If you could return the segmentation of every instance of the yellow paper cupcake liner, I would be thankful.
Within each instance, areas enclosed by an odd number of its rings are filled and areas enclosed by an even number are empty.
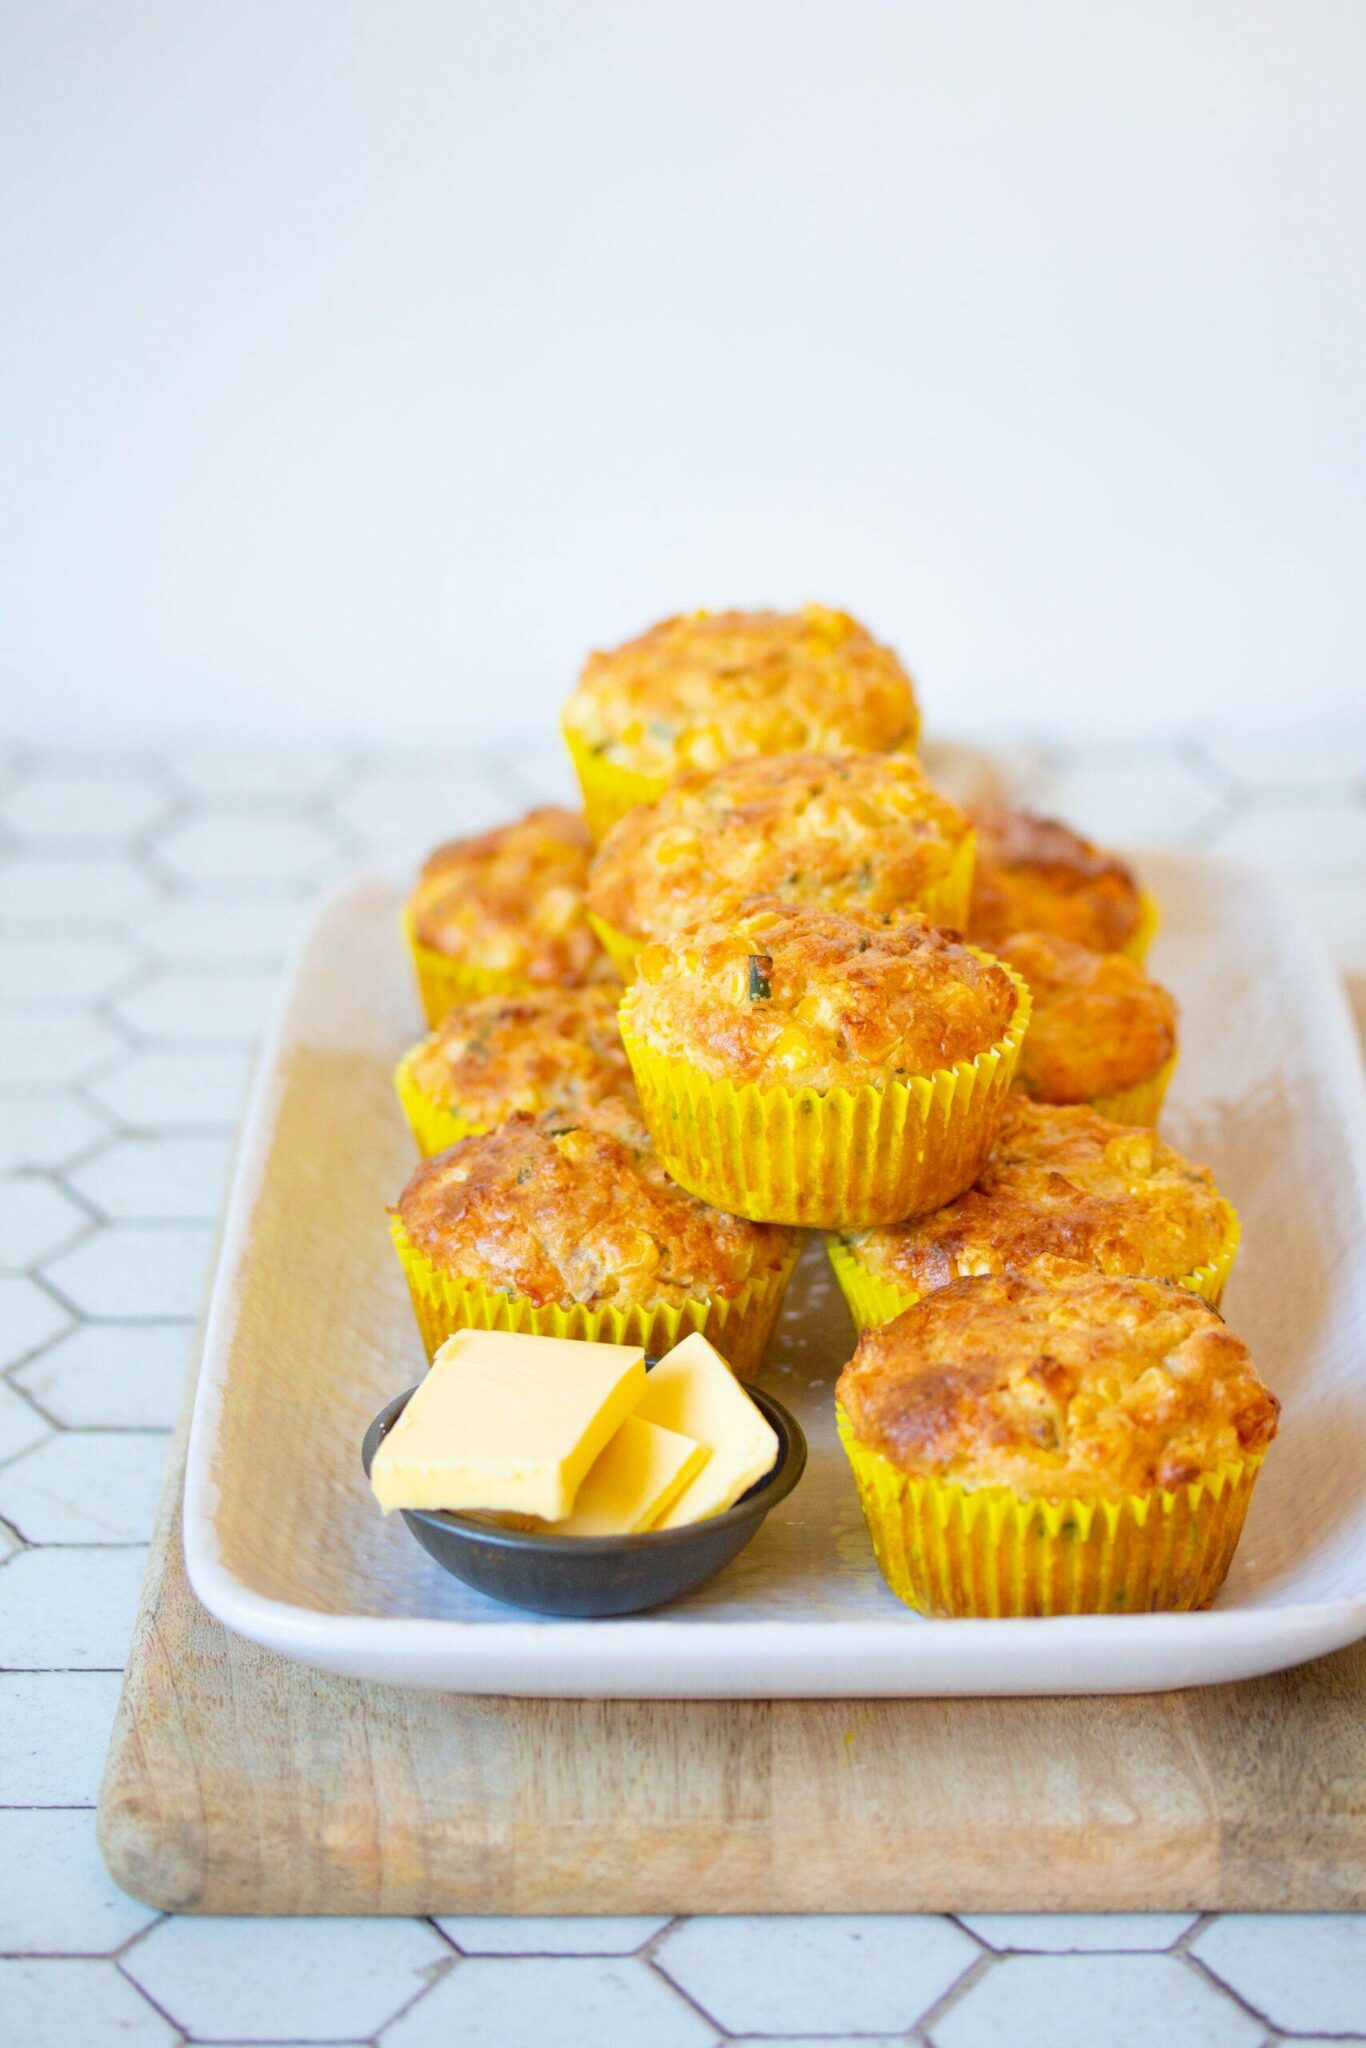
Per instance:
[[[1134,931],[1123,947],[1119,949],[1122,953],[1140,963],[1144,962],[1161,924],[1160,907],[1156,898],[1146,888],[1139,891],[1139,919]]]
[[[613,762],[598,752],[567,724],[562,724],[561,730],[572,759],[583,797],[585,816],[589,831],[595,842],[600,842],[614,824],[638,804],[654,802],[668,785],[669,777],[642,773]]]
[[[463,1327],[641,1346],[649,1356],[659,1356],[696,1330],[704,1333],[740,1380],[758,1379],[800,1246],[795,1240],[781,1267],[750,1280],[734,1297],[690,1298],[679,1304],[634,1304],[629,1307],[539,1304],[516,1291],[495,1289],[438,1268],[413,1244],[397,1215],[390,1218],[392,1236],[408,1285],[418,1325],[429,1361],[451,1333]]]
[[[466,1137],[489,1129],[488,1121],[469,1119],[425,1091],[416,1078],[415,1064],[424,1047],[419,1044],[410,1049],[394,1070],[393,1079],[398,1098],[422,1156],[431,1157]]]
[[[1169,1085],[1177,1063],[1177,1054],[1173,1053],[1154,1075],[1127,1088],[1091,1098],[1089,1106],[1098,1114],[1120,1124],[1156,1127]]]
[[[908,902],[908,907],[920,910],[934,925],[962,930],[966,924],[975,861],[976,835],[970,832],[953,850],[948,869]],[[636,958],[645,940],[633,936],[591,910],[587,913],[589,923],[624,981],[628,982],[634,977]]]
[[[1005,1035],[985,1053],[925,1077],[848,1089],[762,1087],[714,1077],[684,1060],[658,1052],[630,1028],[630,991],[620,1010],[621,1031],[652,1139],[666,1171],[681,1185],[724,1210],[756,1220],[850,1229],[893,1222],[941,1207],[975,1180],[994,1140],[1030,1013],[1031,999],[1024,981],[1007,967],[1016,991],[1016,1008]]]
[[[917,1303],[923,1296],[868,1271],[850,1247],[833,1233],[826,1236],[827,1255],[858,1331],[881,1326]],[[1183,1276],[1178,1283],[1217,1309],[1238,1251],[1241,1229],[1237,1212],[1225,1200],[1225,1233],[1215,1259]]]
[[[1261,1457],[1230,1461],[1199,1481],[1174,1489],[1131,1494],[1117,1500],[1023,1499],[1004,1487],[967,1488],[938,1478],[909,1476],[855,1438],[846,1413],[836,1407],[840,1438],[850,1462],[880,1570],[893,1593],[923,1614],[945,1617],[1014,1618],[1028,1616],[1189,1610],[1208,1606],[1223,1583],[1240,1538]]]
[[[491,994],[523,994],[534,985],[524,976],[505,971],[491,970],[456,960],[418,940],[411,908],[405,907],[402,916],[403,931],[413,959],[420,998],[427,1024],[434,1029],[456,1003]]]

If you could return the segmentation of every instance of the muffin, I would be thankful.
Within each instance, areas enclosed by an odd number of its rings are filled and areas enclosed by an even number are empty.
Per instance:
[[[996,942],[996,955],[1024,977],[1033,998],[1032,1015],[1017,1074],[1017,1087],[1037,1101],[1053,1104],[1085,1104],[1117,1122],[1155,1124],[1177,1058],[1177,1008],[1174,998],[1134,960],[1118,953],[1100,953],[1071,941],[1034,930]]]
[[[732,908],[747,897],[769,893],[803,905],[893,915],[918,907],[935,923],[961,926],[966,918],[974,849],[967,819],[933,789],[910,756],[867,753],[747,756],[680,776],[654,804],[635,807],[609,831],[589,870],[589,916],[622,973],[630,974],[638,945]]]
[[[1022,810],[1000,808],[976,814],[977,848],[968,932],[973,939],[990,948],[1021,931],[1040,931],[1106,952],[1122,951],[1142,960],[1157,927],[1156,902],[1142,890],[1127,865],[1059,823]]]
[[[542,987],[572,988],[615,976],[585,916],[585,889],[591,844],[583,818],[567,809],[544,806],[503,827],[440,846],[425,862],[404,918],[427,1022],[435,1026],[454,1002],[477,995]]]
[[[757,1377],[797,1252],[796,1233],[722,1214],[668,1180],[631,1105],[610,1097],[576,1118],[514,1116],[489,1132],[468,1137],[418,1166],[391,1213],[393,1233],[429,1357],[456,1328],[472,1326],[639,1345],[659,1355],[693,1330],[703,1330],[739,1377]]]
[[[1228,1572],[1260,1465],[1276,1431],[1279,1403],[1261,1382],[1246,1347],[1197,1296],[1166,1282],[1083,1273],[1048,1280],[1032,1274],[990,1275],[956,1281],[863,1337],[837,1385],[837,1417],[881,1570],[893,1592],[921,1612],[945,1616],[1009,1616],[1192,1609],[1209,1605]]]
[[[990,1156],[973,1186],[937,1212],[895,1226],[843,1234],[828,1243],[832,1262],[859,1328],[886,1321],[929,1293],[967,1275],[1036,1269],[1048,1272],[1081,1266],[1112,1276],[1139,1276],[1178,1282],[1217,1307],[1238,1246],[1237,1213],[1220,1193],[1208,1169],[1188,1162],[1147,1128],[1118,1126],[1088,1108],[1038,1105],[1017,1094],[1007,1102]]]
[[[1031,1001],[1020,978],[914,913],[897,920],[760,899],[643,948],[619,1017],[646,1119],[665,1168],[684,1186],[721,1207],[761,1220],[851,1227],[893,1221],[940,1206],[971,1183],[986,1159],[1014,1073]]]
[[[597,838],[635,803],[653,801],[678,774],[689,769],[714,769],[733,756],[758,754],[914,749],[920,724],[913,684],[897,657],[844,612],[810,604],[796,612],[750,611],[696,612],[667,619],[614,650],[591,654],[562,716],[562,728],[582,785],[589,824]]]
[[[424,1156],[430,1156],[468,1135],[487,1130],[514,1114],[559,1116],[570,1120],[610,1096],[634,1097],[634,1086],[617,1024],[618,989],[601,983],[578,989],[544,988],[518,995],[478,997],[452,1007],[435,1031],[407,1053],[394,1074],[401,1104]]]

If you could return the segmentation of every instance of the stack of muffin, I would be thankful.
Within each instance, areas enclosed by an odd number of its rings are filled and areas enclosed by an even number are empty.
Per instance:
[[[655,1352],[702,1328],[742,1377],[758,1374],[805,1229],[819,1228],[862,1337],[839,1382],[837,1416],[880,1565],[894,1592],[925,1613],[1012,1616],[1206,1605],[1225,1578],[1278,1407],[1216,1310],[1238,1246],[1237,1217],[1208,1174],[1163,1143],[1154,1127],[1177,1054],[1176,1005],[1141,965],[1158,913],[1125,865],[1058,824],[1012,811],[968,817],[931,786],[919,765],[916,693],[897,657],[843,612],[679,616],[587,664],[563,717],[586,814],[550,809],[432,854],[408,904],[406,926],[431,1035],[399,1064],[397,1090],[424,1158],[392,1212],[393,1232],[429,1353],[460,1324],[631,1342]]]

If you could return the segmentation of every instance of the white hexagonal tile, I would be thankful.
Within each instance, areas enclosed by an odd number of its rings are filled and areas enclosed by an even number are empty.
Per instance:
[[[1278,730],[1252,731],[1235,727],[1200,735],[1201,746],[1215,764],[1234,779],[1255,789],[1328,788],[1366,781],[1366,727],[1338,727],[1331,724],[1307,723]]]
[[[48,1261],[42,1270],[48,1283],[85,1315],[111,1319],[195,1316],[203,1303],[214,1246],[214,1231],[198,1225],[121,1224],[100,1229],[72,1250]]]
[[[50,1181],[31,1173],[0,1179],[0,1268],[23,1270],[55,1252],[91,1226],[87,1214]]]
[[[1267,2031],[1181,1957],[1161,1955],[1012,1956],[999,1961],[965,1991],[928,2030],[934,2048],[1041,2048],[1184,2048],[1260,2048]]]
[[[559,2048],[603,2048],[604,2043],[649,2044],[649,2048],[712,2048],[717,2033],[642,1961],[631,1958],[563,1958],[528,1960],[477,1958],[459,1962],[439,1984],[383,2033],[384,2048],[452,2048],[455,2043],[477,2043],[479,2048],[537,2048],[543,2043]]]
[[[176,2041],[175,2031],[134,1988],[112,1962],[91,1960],[15,1960],[0,1961],[0,2006],[13,2030],[9,2039],[25,2048],[161,2048]]]
[[[340,751],[321,747],[297,748],[194,746],[176,755],[171,765],[175,779],[196,797],[250,807],[297,803],[301,800],[318,796],[340,777],[346,765]]]
[[[0,1588],[0,1667],[18,1670],[120,1670],[125,1663],[147,1558],[144,1547],[56,1547],[25,1549],[8,1563]]]
[[[981,1954],[976,1944],[953,1922],[931,1915],[700,1917],[669,1932],[655,1950],[655,1961],[722,2027],[731,2032],[894,2032],[907,2030]]]
[[[23,1167],[59,1168],[82,1155],[108,1133],[108,1123],[91,1105],[69,1091],[28,1089],[21,1094],[0,1095],[0,1172]]]
[[[273,971],[241,969],[226,973],[176,969],[157,975],[137,987],[115,1005],[115,1012],[133,1029],[148,1039],[213,1043],[254,1041],[278,995],[278,977]]]
[[[633,1955],[668,1923],[667,1917],[440,1917],[435,1924],[466,1955]]]
[[[194,1322],[149,1324],[83,1323],[13,1372],[12,1383],[23,1390],[45,1414],[64,1427],[80,1429],[169,1429],[177,1418],[187,1375],[195,1354],[198,1327]]]
[[[0,1380],[0,1466],[37,1446],[51,1434],[51,1428],[22,1395]]]
[[[0,1468],[0,1512],[30,1544],[141,1544],[149,1541],[164,1477],[169,1437],[163,1432],[56,1432],[37,1448]]]
[[[1162,1951],[1171,1947],[1196,1922],[1197,1915],[1152,1913],[1020,1914],[958,1914],[959,1921],[992,1949],[1004,1952],[1081,1952]]]
[[[9,1088],[77,1081],[98,1072],[126,1050],[125,1041],[96,1016],[77,1013],[51,1013],[24,1009],[0,1012],[0,1074]]]
[[[125,1970],[185,2031],[204,2041],[248,2040],[326,2042],[372,2034],[425,1988],[435,1972],[452,1966],[451,1951],[425,1922],[392,1918],[243,1919],[187,1917],[162,1921],[125,1959]]]
[[[521,813],[528,806],[520,791],[495,773],[483,774],[466,764],[459,766],[415,762],[396,764],[362,775],[331,806],[371,852],[404,853],[415,863],[436,843],[485,830]]]
[[[8,1802],[34,1806],[93,1807],[98,1797],[107,1745],[122,1681],[118,1673],[64,1672],[56,1673],[0,1673],[0,1780]]]
[[[50,1295],[32,1279],[0,1274],[0,1370],[30,1355],[70,1326],[72,1318]]]
[[[156,841],[157,862],[175,877],[204,889],[248,889],[287,894],[302,883],[314,882],[342,866],[342,852],[333,838],[316,823],[303,818],[253,817],[212,815],[195,817],[171,828]]]
[[[24,1546],[7,1524],[0,1522],[0,1566],[4,1566],[16,1556],[24,1553]]]
[[[118,1067],[89,1088],[93,1099],[126,1127],[144,1130],[232,1128],[240,1112],[251,1072],[252,1056],[246,1051],[186,1051],[173,1048],[142,1051],[128,1056]]]
[[[42,927],[91,928],[106,920],[118,921],[144,908],[162,893],[151,877],[135,861],[104,856],[85,859],[20,855],[6,862],[3,869],[3,914],[6,924],[35,924]]]
[[[1229,857],[1248,861],[1284,874],[1311,878],[1339,875],[1357,882],[1366,863],[1366,803],[1321,800],[1273,807],[1243,806],[1222,823],[1209,841],[1213,850]]]
[[[1291,2033],[1366,2034],[1366,1914],[1223,1915],[1198,1935],[1190,1949],[1209,1970],[1277,2028]]]
[[[116,1140],[68,1176],[70,1185],[104,1215],[116,1221],[215,1220],[221,1208],[233,1154],[233,1142],[227,1135],[206,1134],[169,1137],[133,1136]]]
[[[0,992],[7,1003],[48,1005],[97,998],[127,979],[137,964],[137,954],[124,940],[91,934],[86,936],[14,937],[0,941]]]
[[[138,938],[153,955],[168,962],[208,962],[241,961],[259,965],[282,961],[294,950],[313,911],[309,898],[252,897],[244,899],[216,898],[208,901],[201,895],[172,897],[137,922]]]
[[[20,840],[39,844],[81,846],[117,846],[140,833],[166,812],[169,798],[151,776],[134,771],[94,766],[87,768],[42,767],[26,775],[0,797],[0,818]]]
[[[1202,774],[1167,756],[1127,756],[1080,763],[1041,779],[1031,805],[1062,820],[1108,847],[1189,842],[1220,813],[1221,799]]]
[[[107,1874],[96,1843],[94,1817],[88,1810],[0,1810],[0,1952],[12,1954],[98,1955],[111,1953],[157,1917],[156,1911],[124,1894]]]

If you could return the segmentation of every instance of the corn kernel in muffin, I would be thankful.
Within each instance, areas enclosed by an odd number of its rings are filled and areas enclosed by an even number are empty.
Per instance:
[[[747,611],[698,612],[670,617],[614,650],[591,654],[564,712],[565,733],[584,751],[664,785],[686,767],[714,768],[735,755],[913,746],[919,727],[912,682],[898,659],[846,613],[810,604],[797,612]]]
[[[967,1487],[1003,1487],[1022,1497],[1113,1499],[1188,1484],[1238,1459],[1260,1458],[1276,1433],[1279,1404],[1258,1376],[1246,1347],[1208,1306],[1183,1289],[1155,1280],[1072,1273],[1049,1281],[1026,1273],[963,1279],[930,1295],[891,1322],[865,1333],[838,1383],[837,1396],[855,1438],[905,1474],[932,1476]]]
[[[1021,810],[999,809],[975,815],[978,840],[968,931],[971,937],[988,946],[1024,930],[1041,931],[1105,952],[1120,951],[1136,943],[1143,917],[1141,893],[1131,870],[1115,856],[1100,849],[1060,823]]]
[[[941,1210],[903,1224],[846,1235],[845,1246],[860,1268],[908,1296],[924,1296],[968,1275],[1075,1264],[1113,1275],[1182,1280],[1217,1260],[1228,1245],[1235,1218],[1207,1168],[1191,1164],[1147,1128],[1118,1126],[1085,1107],[1056,1107],[1033,1103],[1016,1094],[1007,1103],[992,1150],[975,1184]]]
[[[965,817],[933,789],[911,756],[874,753],[826,755],[809,753],[741,757],[717,768],[685,772],[651,805],[637,806],[611,829],[591,864],[588,908],[617,931],[638,942],[658,938],[705,917],[715,918],[745,898],[770,893],[806,906],[895,914],[922,905],[943,924],[965,915],[971,829]]]
[[[587,922],[584,896],[591,842],[581,816],[566,809],[544,806],[505,826],[439,847],[427,860],[409,902],[414,936],[418,944],[489,977],[505,977],[508,986],[577,986],[594,979],[611,979],[611,968]]]
[[[1174,998],[1133,960],[1117,953],[1101,953],[1062,938],[1033,930],[995,942],[996,955],[1021,973],[1033,995],[1033,1009],[1019,1064],[1017,1085],[1035,1100],[1052,1104],[1079,1104],[1112,1097],[1153,1079],[1176,1053],[1177,1010]]]
[[[1003,1037],[1016,1011],[1020,990],[1006,970],[914,914],[893,921],[856,911],[803,908],[765,897],[741,906],[734,916],[703,922],[641,951],[638,978],[622,1001],[623,1026],[664,1055],[680,1057],[718,1079],[798,1089],[877,1088],[973,1060]]]

